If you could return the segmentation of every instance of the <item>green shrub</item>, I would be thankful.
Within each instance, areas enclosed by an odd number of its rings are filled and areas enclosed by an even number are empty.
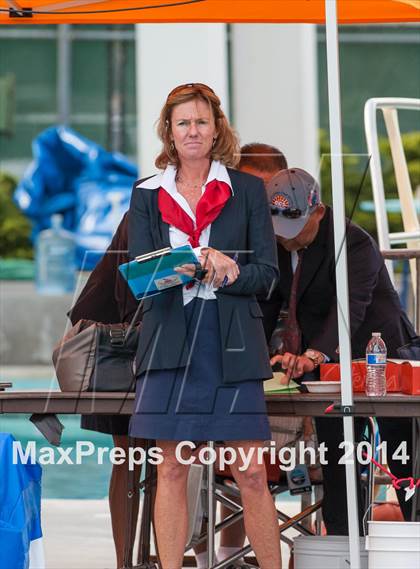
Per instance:
[[[343,157],[344,171],[345,201],[346,215],[366,230],[373,236],[377,236],[375,216],[373,212],[365,212],[360,209],[360,202],[373,200],[370,174],[367,156],[352,155],[349,148],[343,147],[343,154],[351,154]],[[402,135],[403,144],[407,161],[410,179],[414,191],[420,184],[420,132],[411,132]],[[322,197],[324,202],[331,205],[332,201],[331,195],[330,146],[326,131],[320,130],[320,152],[323,157],[321,164],[321,177]],[[398,198],[398,194],[396,184],[388,139],[383,137],[379,143],[382,160],[382,164],[385,193],[387,199]],[[400,213],[390,213],[388,216],[390,232],[402,231],[403,229]]]
[[[20,211],[14,203],[12,198],[14,190],[16,186],[16,180],[8,174],[0,171],[0,257],[5,258],[33,259],[33,251],[32,244],[30,240],[31,229],[31,225],[29,221]]]

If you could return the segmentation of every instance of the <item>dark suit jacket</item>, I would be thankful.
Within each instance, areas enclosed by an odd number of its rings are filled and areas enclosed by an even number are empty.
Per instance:
[[[240,276],[235,283],[216,292],[219,314],[221,338],[223,350],[223,373],[225,382],[232,382],[272,377],[262,322],[262,313],[256,299],[256,294],[267,295],[278,277],[275,239],[263,184],[260,179],[234,170],[228,170],[234,193],[229,199],[218,217],[212,224],[209,245],[218,250],[239,253]],[[157,296],[145,299],[143,303],[143,323],[141,340],[139,344],[137,364],[138,374],[150,369],[170,369],[186,365],[189,349],[186,340],[186,328],[181,287],[177,287]],[[129,213],[128,239],[130,256],[135,257],[142,254],[169,246],[169,225],[163,222],[158,209],[158,191],[154,189],[137,188],[137,182],[133,189]]]
[[[396,349],[410,340],[415,333],[400,304],[397,293],[393,287],[379,249],[373,240],[363,229],[348,221],[347,243],[352,357],[357,358],[364,357],[366,346],[373,332],[380,331],[387,346],[389,356],[396,357]],[[335,260],[332,210],[328,207],[316,238],[304,253],[297,297],[297,317],[302,333],[303,349],[312,348],[323,352],[333,361],[338,361],[337,347],[338,343],[337,304],[335,276]],[[278,243],[278,258],[281,278],[269,301],[260,301],[265,318],[265,331],[269,338],[273,332],[279,311],[283,304],[288,303],[293,275],[290,254]]]

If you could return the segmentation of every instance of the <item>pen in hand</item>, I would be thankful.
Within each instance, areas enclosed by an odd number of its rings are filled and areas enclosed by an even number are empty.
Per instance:
[[[221,288],[227,286],[228,282],[228,277],[226,274],[225,276],[220,287]],[[233,257],[234,262],[236,263],[238,262],[239,254],[236,252]]]

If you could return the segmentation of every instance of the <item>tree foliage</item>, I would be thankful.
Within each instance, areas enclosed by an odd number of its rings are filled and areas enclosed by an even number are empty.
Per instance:
[[[351,154],[350,148],[343,148],[344,178],[346,215],[366,230],[376,238],[376,222],[374,213],[363,211],[360,204],[364,201],[373,201],[368,155]],[[403,144],[413,191],[420,187],[420,132],[411,132],[402,135]],[[325,203],[332,205],[331,193],[330,148],[327,133],[321,129],[320,133],[321,177],[322,198]],[[381,154],[384,185],[386,199],[398,198],[398,194],[392,161],[389,143],[387,138],[381,138],[379,146]],[[388,217],[391,232],[403,231],[401,215],[397,213],[390,213]]]
[[[31,226],[30,221],[23,215],[14,203],[12,198],[14,190],[16,186],[16,180],[8,174],[0,171],[0,257],[5,258],[10,258],[29,259],[33,258],[33,250],[31,240],[30,242]]]

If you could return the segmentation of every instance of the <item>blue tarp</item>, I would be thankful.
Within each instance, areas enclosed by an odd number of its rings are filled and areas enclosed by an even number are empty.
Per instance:
[[[27,569],[29,565],[29,550],[31,541],[42,537],[40,516],[41,506],[41,467],[37,464],[22,464],[17,460],[17,464],[13,464],[13,444],[14,438],[11,434],[0,433],[0,569]]]
[[[34,159],[28,168],[15,191],[14,197],[15,201],[25,215],[32,221],[33,227],[32,237],[34,241],[40,231],[50,227],[51,214],[60,213],[64,216],[64,227],[75,235],[79,268],[92,269],[108,245],[123,214],[128,208],[133,183],[138,177],[137,168],[121,154],[107,152],[99,145],[91,141],[65,126],[49,127],[35,138],[32,145]],[[86,256],[87,251],[98,253],[90,253]]]

